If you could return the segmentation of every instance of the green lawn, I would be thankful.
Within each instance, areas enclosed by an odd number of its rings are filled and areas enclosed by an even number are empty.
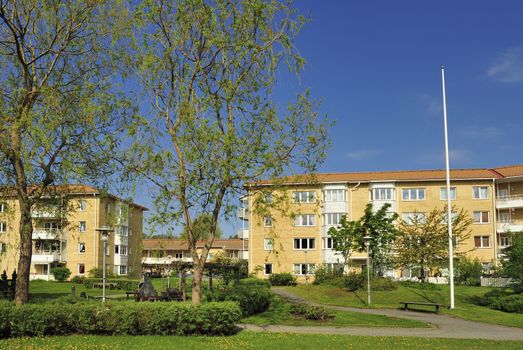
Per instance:
[[[523,342],[456,339],[433,339],[394,337],[369,337],[355,336],[265,333],[242,332],[234,336],[226,337],[190,337],[168,336],[80,336],[29,338],[17,338],[6,340],[0,340],[0,349],[49,350],[67,349],[74,350],[110,350],[177,349],[191,350],[210,349],[234,350],[239,349],[298,349],[302,350],[309,349],[319,350],[324,349],[350,349],[354,350],[373,349],[410,349],[414,350],[423,349],[461,350],[466,349],[484,350],[491,349],[514,350],[523,348]]]
[[[331,311],[331,314],[336,317],[325,321],[308,320],[302,317],[292,315],[289,313],[291,304],[274,294],[271,299],[271,303],[269,308],[266,312],[245,318],[240,322],[262,325],[282,325],[305,326],[324,326],[347,327],[353,326],[372,327],[406,327],[410,328],[417,327],[430,327],[426,324],[421,322],[406,319],[402,319],[378,315],[372,315],[350,312]]]
[[[492,288],[482,287],[463,286],[457,285],[455,288],[455,310],[442,309],[444,313],[470,320],[523,328],[523,314],[507,313],[472,304],[469,300],[470,297],[477,295],[482,295]],[[399,308],[399,301],[420,301],[440,303],[449,306],[449,287],[446,285],[438,285],[436,290],[431,290],[401,286],[397,290],[389,291],[371,291],[372,308]],[[295,287],[286,287],[289,291],[298,295],[307,300],[309,298],[315,302],[328,305],[346,306],[362,308],[366,308],[367,295],[366,290],[359,290],[355,292],[349,292],[343,289],[335,287],[323,285],[299,285]]]

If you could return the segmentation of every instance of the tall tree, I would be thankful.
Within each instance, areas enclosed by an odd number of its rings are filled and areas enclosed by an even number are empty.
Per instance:
[[[145,133],[139,140],[148,141],[134,146],[131,152],[136,158],[135,164],[146,165],[140,169],[157,187],[155,204],[159,213],[152,219],[167,224],[180,218],[187,230],[187,238],[194,264],[192,299],[195,304],[200,303],[203,268],[216,233],[218,220],[222,214],[229,216],[234,213],[234,204],[242,192],[244,184],[266,178],[275,178],[300,168],[313,172],[324,156],[324,151],[328,142],[325,123],[316,116],[316,103],[310,100],[308,91],[298,95],[295,102],[286,108],[277,108],[271,94],[278,74],[284,74],[282,67],[285,63],[292,72],[299,72],[305,63],[294,46],[295,37],[305,21],[287,2],[255,0],[193,0],[161,1],[143,0],[134,17],[140,25],[135,34],[139,48],[129,56],[137,59],[142,88],[152,99],[154,118],[149,118],[146,127],[135,131]],[[192,220],[202,213],[211,213],[210,231],[203,249],[200,254],[195,246],[198,238]]]
[[[50,186],[67,182],[71,178],[84,178],[103,169],[108,160],[109,151],[117,144],[119,114],[127,108],[110,90],[111,74],[105,58],[109,34],[107,24],[111,13],[105,10],[113,7],[109,1],[0,0],[0,164],[0,184],[4,189],[9,188],[18,201],[21,217],[19,225],[20,240],[17,284],[15,299],[16,303],[25,303],[28,298],[28,286],[32,249],[32,230],[31,209],[44,194],[50,195]]]
[[[211,229],[212,215],[208,213],[204,213],[195,218],[192,223],[193,233],[196,239],[201,240],[207,240],[209,237],[209,233]],[[181,239],[187,239],[189,233],[187,227],[185,227],[180,237]],[[220,238],[223,232],[219,226],[217,226],[215,232],[215,238]]]
[[[361,250],[360,242],[362,241],[361,236],[362,231],[360,221],[352,221],[348,220],[346,215],[343,215],[340,222],[340,226],[330,228],[328,232],[333,241],[333,247],[335,251],[341,254],[343,258],[344,270],[353,252]]]
[[[504,249],[505,259],[502,263],[503,269],[504,274],[512,279],[512,287],[516,293],[523,293],[523,238],[522,233],[519,232],[510,234],[511,245],[507,248]]]
[[[373,272],[382,277],[386,271],[394,267],[394,256],[393,252],[394,244],[398,232],[395,223],[398,216],[397,213],[389,212],[390,204],[385,204],[374,213],[372,203],[367,203],[364,214],[360,220],[360,239],[359,246],[362,251],[365,246],[363,240],[363,236],[368,235],[372,238],[369,249],[372,264]]]
[[[422,279],[425,280],[427,276],[427,272],[440,267],[443,262],[448,261],[448,243],[447,208],[442,209],[434,209],[428,214],[416,212],[406,220],[400,220],[399,227],[399,231],[396,248],[397,250],[397,261],[399,266],[405,268],[419,268]],[[452,219],[454,243],[465,240],[469,234],[469,227],[473,221],[470,217],[463,209],[457,211],[453,208],[454,215]],[[454,250],[457,255],[465,253]]]

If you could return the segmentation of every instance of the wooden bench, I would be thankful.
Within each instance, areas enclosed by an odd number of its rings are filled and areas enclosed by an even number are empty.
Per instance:
[[[106,288],[111,289],[116,289],[117,287],[117,283],[106,283]],[[93,288],[103,288],[103,283],[93,283]]]
[[[435,312],[438,313],[439,313],[439,308],[444,304],[425,302],[419,302],[410,301],[406,302],[401,302],[399,303],[404,305],[404,310],[407,311],[409,305],[415,305],[430,306],[434,306],[435,308]]]
[[[126,291],[126,299],[129,300],[129,296],[132,295],[136,300],[137,295],[138,297],[138,292],[136,291]]]

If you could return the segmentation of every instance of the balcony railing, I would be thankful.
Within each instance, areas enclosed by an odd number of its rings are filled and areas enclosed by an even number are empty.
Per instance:
[[[32,255],[31,262],[35,264],[41,264],[57,262],[64,262],[65,260],[63,259],[61,254],[57,251],[39,250],[35,250]]]
[[[41,208],[32,210],[30,215],[34,218],[55,218],[60,217],[60,208],[58,207],[51,206],[49,207]]]
[[[63,231],[61,229],[53,228],[34,228],[33,231],[32,239],[35,240],[65,240],[65,235],[63,235]]]
[[[499,209],[508,208],[523,207],[523,195],[510,195],[512,196],[497,197],[496,200],[496,207]]]
[[[497,224],[497,232],[499,233],[512,232],[523,232],[523,221],[519,220],[513,220],[509,222],[501,222]]]
[[[162,257],[163,258],[153,257],[145,257],[143,258],[142,259],[142,263],[145,264],[151,264],[168,265],[169,263],[169,259]],[[181,258],[174,258],[170,259],[170,263],[179,262],[192,262],[192,258],[188,257],[185,257]]]

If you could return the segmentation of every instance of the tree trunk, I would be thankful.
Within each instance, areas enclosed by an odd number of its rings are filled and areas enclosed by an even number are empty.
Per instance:
[[[192,285],[192,303],[195,305],[199,305],[201,302],[201,289],[203,273],[203,267],[199,262],[195,262],[194,269],[194,273]]]
[[[16,283],[15,300],[16,304],[22,304],[28,301],[29,280],[32,250],[32,235],[33,229],[31,215],[31,207],[30,203],[19,196],[19,200],[21,213],[21,217],[19,226],[20,236],[20,255],[18,265],[18,277]]]

